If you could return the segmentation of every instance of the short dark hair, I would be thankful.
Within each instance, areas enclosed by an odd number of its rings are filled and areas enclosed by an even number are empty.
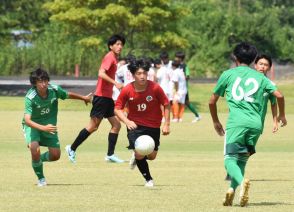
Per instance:
[[[246,42],[242,42],[238,44],[237,45],[234,49],[233,53],[235,57],[240,63],[244,63],[248,65],[250,65],[255,59],[257,55],[257,51],[256,47]]]
[[[130,63],[130,61],[136,60],[136,56],[132,54],[128,54],[126,57],[127,64],[128,63]]]
[[[30,79],[29,77],[31,85],[35,86],[38,80],[46,80],[50,81],[50,78],[47,72],[47,71],[44,70],[40,68],[35,69],[37,70],[31,72],[30,75]]]
[[[177,69],[180,65],[181,64],[177,61],[173,60],[172,62],[172,66],[176,67]]]
[[[154,59],[154,65],[158,65],[161,64],[161,60],[159,58],[155,58],[157,59]]]
[[[145,71],[147,71],[148,73],[150,66],[151,68],[151,64],[150,61],[144,58],[141,58],[137,60],[132,60],[128,66],[128,68],[133,75],[134,75],[137,70],[141,68]]]
[[[265,54],[261,54],[257,56],[255,60],[255,64],[257,64],[260,59],[266,59],[268,61],[270,68],[272,65],[272,60],[270,56]]]
[[[185,53],[183,51],[179,51],[175,53],[175,57],[177,57],[181,59],[182,60],[186,59],[185,58]]]
[[[110,51],[110,46],[115,44],[117,41],[121,41],[124,46],[125,42],[125,37],[123,35],[115,34],[111,36],[108,41],[107,46],[108,44],[108,48]]]
[[[161,52],[159,57],[161,58],[159,59],[168,59],[169,57],[168,53],[166,51],[162,51],[164,52]]]

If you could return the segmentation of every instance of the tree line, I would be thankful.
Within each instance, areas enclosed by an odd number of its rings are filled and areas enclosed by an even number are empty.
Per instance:
[[[271,55],[277,62],[285,63],[294,61],[294,2],[290,0],[196,0],[114,0],[110,1],[100,0],[85,0],[81,1],[65,0],[1,0],[0,11],[0,76],[19,75],[26,75],[36,67],[42,67],[49,71],[51,75],[72,75],[76,64],[80,66],[80,71],[83,76],[96,76],[101,58],[107,51],[106,41],[110,35],[116,33],[123,34],[127,40],[122,56],[131,53],[138,56],[157,58],[161,51],[168,51],[172,60],[175,52],[180,50],[185,52],[187,56],[186,60],[191,70],[191,75],[195,77],[216,77],[229,67],[231,62],[230,54],[234,45],[241,41],[247,41],[257,46],[260,52]]]

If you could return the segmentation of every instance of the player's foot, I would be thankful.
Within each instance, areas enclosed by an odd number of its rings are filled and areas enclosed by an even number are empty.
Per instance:
[[[235,193],[233,188],[229,188],[226,194],[225,198],[223,202],[223,206],[232,206],[233,201]]]
[[[173,121],[171,122],[178,122],[179,120],[175,118],[171,120]]]
[[[76,158],[75,160],[76,155],[75,150],[74,152],[71,148],[71,145],[67,145],[65,148],[67,155],[69,159],[72,163],[76,163]]]
[[[231,178],[229,174],[227,174],[225,178],[225,181],[231,181]]]
[[[146,181],[145,186],[146,187],[154,187],[154,183],[153,180],[148,180],[150,181]]]
[[[137,165],[136,162],[135,156],[135,152],[133,152],[129,162],[130,169],[133,169],[131,170],[135,169],[136,165]]]
[[[38,187],[48,186],[47,185],[45,178],[42,178],[38,180],[38,185],[37,183]]]
[[[249,179],[244,179],[242,182],[241,186],[240,195],[240,206],[243,207],[247,205],[249,198],[249,191],[250,183]]]
[[[118,163],[122,163],[125,161],[123,160],[122,160],[113,154],[114,155],[108,156],[108,154],[105,158],[106,161],[109,162]]]
[[[182,122],[183,120],[181,118],[177,121],[179,122]]]
[[[194,120],[192,120],[192,123],[195,123],[201,120],[202,117],[199,115],[197,118],[196,116]]]

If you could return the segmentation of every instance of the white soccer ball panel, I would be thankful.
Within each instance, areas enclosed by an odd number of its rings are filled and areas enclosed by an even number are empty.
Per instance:
[[[147,135],[143,135],[139,137],[138,137],[135,142],[135,148],[136,152],[143,156],[149,155],[150,154],[154,151],[155,145],[155,143],[152,137]]]

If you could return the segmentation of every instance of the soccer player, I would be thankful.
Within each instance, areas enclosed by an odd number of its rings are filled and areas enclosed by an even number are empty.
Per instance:
[[[114,114],[114,102],[112,98],[113,84],[116,88],[121,89],[123,85],[115,81],[115,74],[117,70],[118,57],[122,50],[125,43],[125,38],[120,35],[114,35],[109,38],[108,43],[109,52],[105,55],[102,61],[99,71],[97,84],[95,94],[92,103],[92,109],[90,113],[90,121],[86,127],[81,130],[79,134],[71,145],[67,145],[65,149],[68,155],[69,160],[74,163],[76,162],[76,150],[88,137],[90,135],[97,130],[103,118],[107,118],[111,125],[111,129],[108,136],[108,151],[105,160],[111,162],[120,163],[125,162],[118,158],[114,153],[115,147],[117,142],[118,134],[120,130],[121,126],[119,121]]]
[[[256,48],[248,43],[242,42],[235,47],[233,52],[237,67],[225,71],[220,77],[209,102],[209,107],[215,130],[221,136],[225,135],[225,158],[224,162],[226,170],[232,179],[230,187],[227,192],[223,204],[225,206],[232,206],[236,188],[241,184],[240,195],[240,204],[243,208],[248,202],[248,195],[250,183],[249,179],[244,178],[246,164],[249,156],[255,153],[255,147],[258,139],[261,133],[262,125],[260,112],[263,106],[263,95],[265,92],[273,94],[277,99],[279,110],[279,115],[278,120],[282,121],[282,126],[286,126],[287,122],[285,116],[284,96],[277,90],[275,85],[263,74],[248,67],[254,60],[257,54]],[[226,126],[226,133],[223,128],[218,118],[217,109],[217,102],[220,96],[224,96],[225,92],[228,106],[229,106],[229,115]]]
[[[115,109],[115,113],[127,127],[129,145],[129,149],[133,149],[134,153],[130,161],[130,165],[131,169],[134,169],[136,165],[146,181],[145,186],[150,187],[154,186],[153,178],[151,176],[147,160],[154,160],[156,157],[160,143],[160,128],[162,116],[161,105],[165,106],[164,107],[165,121],[162,130],[163,135],[168,135],[170,132],[169,101],[162,89],[157,83],[147,80],[148,72],[151,63],[144,59],[133,61],[129,64],[129,68],[135,80],[135,81],[123,88],[116,102]],[[148,135],[152,137],[155,142],[155,147],[153,152],[146,156],[138,154],[134,149],[134,144],[137,138],[142,135]],[[127,103],[129,110],[128,116],[126,117],[123,110]]]
[[[277,108],[276,97],[269,93],[264,93],[264,100],[262,109],[261,113],[262,125],[262,130],[263,132],[265,118],[267,111],[267,105],[269,100],[270,100],[271,106],[272,115],[273,119],[273,126],[272,131],[273,133],[277,132],[278,128]],[[272,60],[270,56],[263,54],[256,57],[254,66],[256,70],[265,75],[267,74],[267,73],[270,69],[272,65]]]
[[[172,79],[171,79],[174,84],[173,105],[174,109],[173,112],[173,114],[174,112],[172,121],[175,122],[182,122],[182,118],[184,113],[185,107],[185,100],[187,92],[186,79],[185,75],[183,71],[179,66],[180,65],[177,61],[173,61],[172,64],[173,73],[172,75]]]
[[[192,124],[193,123],[197,122],[201,120],[201,117],[192,103],[190,103],[189,99],[189,95],[188,90],[189,86],[188,82],[190,78],[190,70],[186,63],[185,65],[184,59],[185,61],[185,53],[180,51],[175,53],[175,61],[179,62],[180,63],[180,67],[184,72],[186,77],[186,81],[187,91],[185,99],[185,104],[189,109],[195,116],[194,120],[192,120]]]
[[[25,106],[24,117],[22,123],[26,143],[31,152],[32,164],[33,169],[38,178],[38,186],[45,186],[47,185],[43,171],[43,162],[57,161],[60,157],[60,145],[58,136],[57,127],[58,99],[78,99],[83,100],[86,104],[92,101],[90,96],[82,96],[72,92],[68,92],[64,90],[59,86],[53,84],[49,84],[50,79],[48,73],[44,70],[39,68],[30,73],[30,81],[32,88],[27,93],[25,97]],[[40,151],[40,146],[47,146],[49,150],[42,154]]]

